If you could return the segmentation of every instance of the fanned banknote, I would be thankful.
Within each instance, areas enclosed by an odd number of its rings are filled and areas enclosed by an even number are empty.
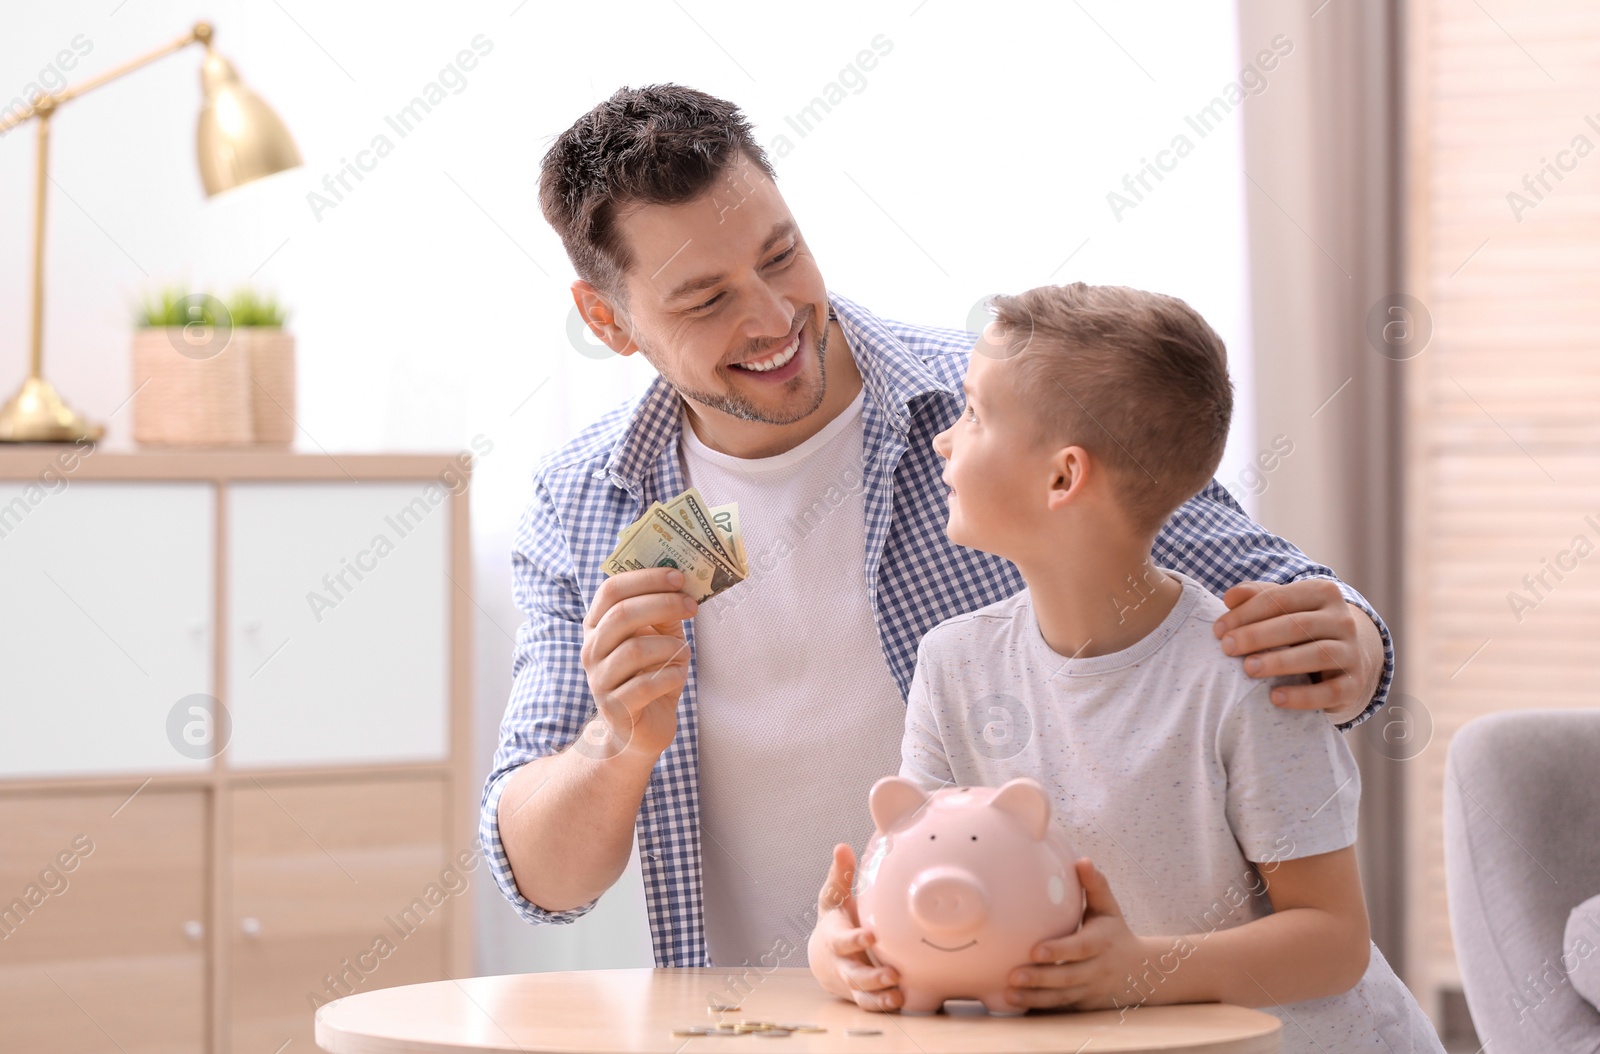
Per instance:
[[[696,489],[692,487],[665,504],[655,501],[645,513],[620,533],[617,546],[602,565],[607,576],[641,568],[671,566],[683,571],[686,591],[702,602],[749,576],[740,530],[737,503],[710,507]]]

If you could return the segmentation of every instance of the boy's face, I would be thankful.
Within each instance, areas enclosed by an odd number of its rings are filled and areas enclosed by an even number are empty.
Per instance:
[[[963,386],[967,401],[957,421],[933,439],[934,449],[947,463],[941,477],[949,488],[946,536],[954,543],[1013,559],[1023,538],[1038,537],[1032,521],[1043,511],[1046,460],[1019,416],[1029,412],[1015,396],[1010,375],[1011,360],[993,357],[982,342],[971,355]]]

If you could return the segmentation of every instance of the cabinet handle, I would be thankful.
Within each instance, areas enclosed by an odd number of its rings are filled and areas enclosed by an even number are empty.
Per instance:
[[[186,920],[183,925],[183,934],[191,941],[198,941],[202,939],[204,935],[204,927],[203,923],[197,920]]]
[[[262,928],[260,920],[255,917],[245,917],[240,920],[240,927],[241,931],[245,936],[254,938],[259,936]]]

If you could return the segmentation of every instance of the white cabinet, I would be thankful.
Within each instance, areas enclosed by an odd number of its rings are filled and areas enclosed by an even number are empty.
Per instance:
[[[227,494],[227,692],[234,727],[227,755],[229,766],[244,767],[444,760],[449,752],[449,610],[450,504],[448,492],[435,483],[395,482],[233,483]]]
[[[0,1051],[234,1054],[312,1050],[313,1005],[354,989],[469,974],[473,959],[467,875],[475,869],[478,780],[469,756],[470,561],[466,454],[314,454],[252,449],[113,451],[0,445],[0,909]],[[376,934],[389,934],[395,948],[369,980]]]
[[[185,726],[203,725],[213,688],[214,489],[205,483],[69,481],[57,478],[48,486],[38,480],[0,480],[0,712],[6,725],[0,736],[0,777],[190,772],[210,768],[203,751],[181,749]]]

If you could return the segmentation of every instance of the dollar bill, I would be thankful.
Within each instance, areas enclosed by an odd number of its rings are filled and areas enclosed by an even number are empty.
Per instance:
[[[685,524],[674,517],[666,506],[661,506],[656,515],[671,528],[681,539],[695,548],[697,552],[707,553],[723,567],[735,580],[742,580],[744,576],[741,570],[734,564],[730,558],[723,555],[719,543],[713,539],[708,517],[704,530]]]
[[[711,512],[696,488],[691,488],[667,504],[666,508],[686,526],[704,540],[708,541],[727,562],[742,575],[746,573],[741,563],[735,556],[727,541],[721,537],[713,523]]]
[[[729,535],[716,526],[713,514],[696,492],[686,492],[665,505],[655,501],[644,515],[619,534],[619,543],[601,567],[608,576],[640,568],[673,566],[685,574],[684,590],[702,602],[746,578],[742,556],[735,556],[741,549],[729,549]]]
[[[726,547],[731,549],[736,564],[745,577],[749,577],[749,570],[742,539],[737,502],[710,508],[712,523]]]

